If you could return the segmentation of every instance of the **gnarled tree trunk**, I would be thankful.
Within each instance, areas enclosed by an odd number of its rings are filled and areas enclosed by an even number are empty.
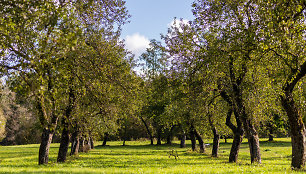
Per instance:
[[[196,149],[196,140],[195,135],[193,130],[191,128],[190,133],[190,137],[191,141],[192,151],[195,151]]]
[[[249,119],[244,119],[243,121],[244,129],[248,131],[245,132],[247,133],[248,141],[251,157],[251,163],[257,162],[255,163],[261,163],[261,157],[259,143],[259,139],[258,134],[254,126]]]
[[[201,136],[194,127],[192,124],[191,129],[193,132],[195,136],[198,141],[200,149],[200,151],[198,152],[203,153],[205,152],[205,147],[204,142]]]
[[[44,128],[42,134],[41,138],[41,142],[39,150],[39,164],[48,164],[49,155],[49,151],[53,136],[53,131],[50,131],[50,129]]]
[[[292,162],[291,164],[293,168],[299,169],[304,167],[305,166],[306,154],[306,132],[304,124],[302,118],[303,118],[299,113],[298,109],[294,101],[291,93],[287,92],[285,96],[281,96],[281,101],[282,105],[286,112],[289,119],[291,137],[292,145]]]
[[[231,121],[232,109],[230,108],[228,112],[226,120],[226,124],[232,131],[234,135],[233,142],[231,148],[231,149],[229,157],[229,162],[237,162],[238,158],[238,156],[240,148],[243,138],[244,130],[243,132],[242,123],[236,113],[235,116],[235,117],[237,125],[236,127]]]

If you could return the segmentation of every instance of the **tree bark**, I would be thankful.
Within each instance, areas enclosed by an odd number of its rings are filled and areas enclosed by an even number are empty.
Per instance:
[[[82,152],[84,152],[85,148],[84,150],[85,144],[85,140],[82,136],[80,139],[79,137],[79,150],[77,151]]]
[[[196,149],[196,140],[195,135],[193,130],[191,128],[190,133],[190,137],[191,141],[192,151],[195,151]]]
[[[186,136],[184,130],[183,133],[180,138],[180,148],[182,148],[186,147],[186,142],[185,144],[186,140]]]
[[[71,151],[70,155],[76,155],[78,154],[79,146],[79,142],[78,131],[75,131],[72,135],[72,140]]]
[[[108,138],[109,134],[107,133],[105,133],[104,136],[103,142],[102,146],[106,146],[106,145]]]
[[[167,138],[166,144],[171,145],[172,143],[172,133],[175,126],[172,126],[170,130],[169,131]]]
[[[305,166],[306,152],[306,132],[305,127],[303,121],[303,117],[301,113],[295,103],[293,96],[293,90],[295,86],[306,74],[306,61],[304,61],[300,68],[295,70],[291,71],[291,73],[288,77],[285,84],[282,89],[284,94],[280,96],[282,105],[287,114],[291,130],[292,154],[292,161],[291,165],[293,168],[300,169],[304,167]]]
[[[41,138],[41,142],[39,150],[39,164],[48,164],[49,151],[53,136],[53,131],[48,130],[50,129],[44,128],[42,134]]]
[[[259,143],[259,139],[258,134],[254,126],[249,119],[243,119],[244,130],[245,128],[246,132],[246,135],[247,133],[249,147],[250,151],[251,159],[251,163],[257,162],[255,163],[261,163],[261,157]]]
[[[282,105],[286,112],[289,119],[289,122],[291,130],[292,152],[292,160],[291,164],[293,168],[299,169],[304,167],[305,166],[306,152],[306,140],[305,135],[306,137],[306,132],[304,124],[302,118],[304,118],[300,114],[297,107],[295,103],[291,92],[287,92],[286,91],[285,96],[281,96],[281,101]]]
[[[68,123],[63,124],[64,127],[62,133],[60,145],[57,159],[57,162],[65,162],[66,160],[66,158],[69,146],[70,139],[69,134],[68,127]]]
[[[144,124],[146,128],[148,134],[150,138],[151,144],[152,145],[154,145],[154,138],[147,124],[143,118],[143,117],[140,116],[141,120]]]
[[[200,149],[200,151],[198,152],[203,153],[205,152],[205,147],[204,142],[201,136],[196,130],[192,124],[191,129],[193,132],[195,136],[198,141]]]
[[[89,140],[90,148],[93,149],[94,149],[94,142],[92,137],[90,135]]]
[[[238,126],[233,125],[233,124],[231,121],[232,109],[230,108],[227,115],[226,124],[233,132],[234,136],[232,145],[229,157],[229,163],[234,162],[236,163],[238,159],[238,156],[240,148],[243,138],[244,130],[243,132],[242,124],[239,117],[238,117],[236,113],[235,115],[234,113],[237,125]]]
[[[70,139],[69,132],[69,119],[72,113],[74,107],[75,99],[74,92],[72,86],[69,86],[69,101],[67,106],[65,110],[65,116],[62,118],[63,128],[61,139],[60,146],[58,154],[57,162],[65,162],[69,146]],[[73,78],[70,79],[70,84],[74,83],[73,82]]]
[[[226,119],[226,124],[232,131],[234,135],[233,141],[229,157],[229,161],[230,163],[235,162],[237,162],[240,148],[243,138],[243,136],[244,132],[242,127],[242,123],[237,113],[235,111],[234,114],[235,118],[237,126],[236,126],[231,122],[231,118],[233,111],[233,106],[232,101],[231,101],[229,96],[225,91],[221,91],[220,94],[223,99],[228,103],[229,107]],[[225,139],[226,141],[226,136]]]
[[[195,135],[198,141],[200,149],[200,153],[204,153],[205,151],[205,147],[204,142],[200,134],[195,130]]]
[[[214,136],[213,141],[212,155],[213,157],[217,157],[218,155],[219,144],[220,136],[218,133],[218,132],[214,124],[212,117],[212,116],[209,112],[208,116],[209,122]]]
[[[155,145],[161,145],[161,128],[158,128],[157,133],[157,144]]]
[[[220,135],[219,135],[217,130],[215,129],[217,128],[213,128],[214,139],[213,140],[212,156],[214,157],[218,157],[219,143],[220,139]]]
[[[268,135],[269,137],[268,141],[271,142],[272,142],[274,138],[273,133],[273,128],[272,124],[268,125],[270,126],[269,131],[269,135]]]

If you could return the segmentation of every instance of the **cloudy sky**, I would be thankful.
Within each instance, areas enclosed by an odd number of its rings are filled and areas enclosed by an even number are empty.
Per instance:
[[[122,37],[125,41],[127,49],[131,50],[137,57],[144,52],[150,41],[152,39],[160,40],[160,35],[161,33],[165,34],[167,31],[167,29],[175,17],[178,19],[182,18],[188,20],[192,20],[193,16],[191,10],[191,5],[194,0],[126,0],[126,5],[129,11],[132,16],[130,19],[131,22],[123,27]]]

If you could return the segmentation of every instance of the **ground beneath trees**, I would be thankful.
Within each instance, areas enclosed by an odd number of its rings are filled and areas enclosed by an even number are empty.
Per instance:
[[[211,147],[207,148],[205,154],[201,154],[190,151],[190,144],[185,148],[179,148],[178,143],[171,146],[166,145],[158,146],[150,146],[148,142],[126,142],[127,146],[121,146],[122,142],[108,142],[109,146],[103,147],[99,146],[87,153],[82,153],[75,157],[69,157],[67,163],[56,163],[56,160],[59,144],[52,144],[50,151],[50,164],[41,166],[37,165],[39,145],[7,146],[9,147],[0,146],[0,173],[299,173],[296,171],[291,171],[290,167],[291,157],[291,146],[290,139],[278,139],[274,142],[266,142],[265,139],[261,139],[262,165],[251,165],[249,154],[248,145],[244,140],[239,156],[239,162],[236,164],[227,163],[231,145],[230,143],[220,143],[220,156],[217,158],[211,158]],[[177,151],[179,158],[176,160],[172,155],[169,159],[169,154],[172,150]],[[209,139],[205,143],[212,143]],[[97,141],[96,146],[102,143]]]

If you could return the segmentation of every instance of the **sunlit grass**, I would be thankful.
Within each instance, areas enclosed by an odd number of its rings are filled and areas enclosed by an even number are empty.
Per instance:
[[[239,159],[238,164],[228,163],[228,157],[231,145],[230,143],[221,143],[220,148],[220,156],[217,158],[211,158],[211,147],[207,147],[205,155],[190,151],[190,144],[185,148],[179,148],[178,143],[171,146],[161,145],[163,146],[150,146],[148,142],[126,142],[127,146],[121,146],[122,142],[108,142],[109,146],[103,147],[99,146],[87,153],[82,153],[75,157],[69,157],[67,163],[56,163],[57,152],[59,144],[52,144],[50,151],[49,165],[37,165],[38,157],[38,151],[39,145],[7,146],[0,146],[0,172],[3,173],[299,173],[290,169],[291,155],[291,146],[290,139],[276,139],[276,142],[267,142],[264,140],[261,141],[262,164],[250,164],[248,144],[244,141],[239,154]],[[169,158],[169,152],[175,149],[180,157],[176,160],[173,156]],[[98,142],[97,145],[102,144]]]

